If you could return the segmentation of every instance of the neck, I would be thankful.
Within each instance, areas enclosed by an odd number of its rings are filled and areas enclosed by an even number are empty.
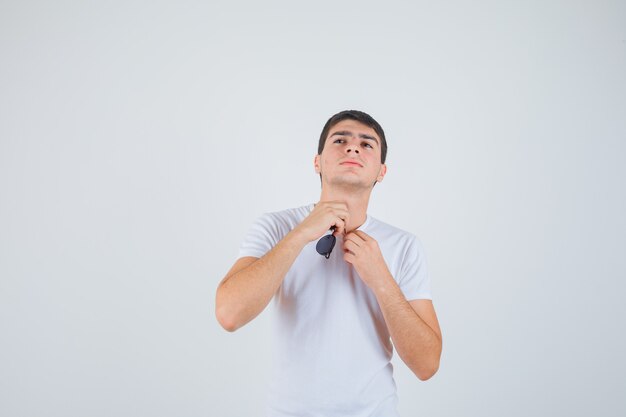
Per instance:
[[[349,214],[349,218],[345,228],[347,233],[359,228],[365,221],[367,216],[367,209],[371,192],[371,190],[360,192],[347,192],[344,190],[339,190],[328,187],[323,187],[321,192],[320,201],[338,201],[347,203]]]

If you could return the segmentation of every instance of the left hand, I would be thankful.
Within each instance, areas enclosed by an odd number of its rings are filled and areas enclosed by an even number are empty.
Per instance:
[[[372,289],[374,289],[387,281],[391,276],[376,240],[362,231],[356,230],[353,232],[347,233],[344,238],[343,248],[344,252],[344,260],[354,266],[361,279]]]

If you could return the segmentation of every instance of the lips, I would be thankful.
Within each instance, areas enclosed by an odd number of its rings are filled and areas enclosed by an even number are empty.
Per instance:
[[[346,160],[342,162],[341,161],[340,165],[344,165],[353,166],[363,167],[363,165],[359,162],[355,160]]]

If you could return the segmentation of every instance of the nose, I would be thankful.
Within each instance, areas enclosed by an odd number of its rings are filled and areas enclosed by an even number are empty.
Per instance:
[[[359,154],[359,150],[357,145],[355,144],[349,144],[346,148],[346,152],[348,153],[352,153]]]

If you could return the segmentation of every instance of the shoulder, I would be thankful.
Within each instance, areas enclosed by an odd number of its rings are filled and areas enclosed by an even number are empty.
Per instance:
[[[370,216],[368,227],[364,231],[373,237],[383,247],[389,252],[401,254],[404,256],[419,257],[425,252],[423,245],[417,235],[413,233],[377,219]]]
[[[390,224],[382,221],[371,216],[367,216],[369,217],[369,223],[367,228],[375,238],[377,235],[379,239],[391,239],[397,241],[399,240],[409,242],[418,241],[417,236],[412,233]]]
[[[303,206],[281,210],[282,211],[267,212],[260,216],[259,221],[269,224],[279,228],[286,228],[291,229],[301,222],[311,211],[313,207],[313,204],[309,204]]]
[[[311,211],[313,207],[313,203],[293,208],[290,208],[278,211],[268,212],[264,213],[264,216],[268,216],[274,218],[280,219],[281,218],[293,218],[306,217]]]
[[[276,244],[308,215],[310,205],[273,212],[267,212],[256,218],[249,230],[247,234],[242,247],[255,247],[260,242],[265,242],[261,251],[254,252],[256,255],[245,255],[259,257]],[[244,253],[242,249],[240,256]],[[253,252],[246,252],[246,254]]]

